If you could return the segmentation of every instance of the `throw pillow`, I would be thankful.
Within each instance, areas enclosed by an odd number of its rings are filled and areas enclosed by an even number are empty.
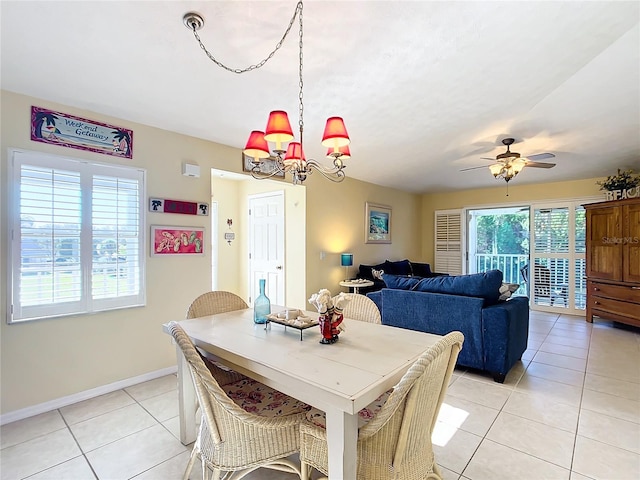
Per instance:
[[[426,263],[421,263],[411,262],[412,271],[414,276],[422,277],[426,278],[431,276],[432,273],[430,268],[430,264]]]
[[[384,264],[384,269],[386,273],[394,275],[403,275],[405,276],[412,275],[412,270],[410,261],[407,259],[399,261],[393,261],[386,260]]]
[[[368,265],[360,264],[359,267],[359,273],[358,278],[363,278],[374,281],[376,279],[373,277],[372,270],[374,269],[378,270],[383,268],[384,266],[384,262],[383,264],[373,265]]]
[[[385,273],[384,270],[380,269],[381,270],[372,269],[372,274],[373,278],[379,280],[383,280],[382,275]]]
[[[518,284],[506,283],[502,283],[502,284],[499,290],[500,295],[499,297],[499,301],[505,301],[511,297],[514,292],[518,289],[520,285]]]

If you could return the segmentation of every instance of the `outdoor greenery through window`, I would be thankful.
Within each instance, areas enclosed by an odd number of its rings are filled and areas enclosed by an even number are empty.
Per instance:
[[[67,315],[84,314],[113,309],[144,305],[144,216],[145,172],[139,169],[115,165],[100,164],[31,152],[14,150],[10,154],[11,191],[9,229],[11,249],[10,267],[11,275],[8,320],[13,322]]]

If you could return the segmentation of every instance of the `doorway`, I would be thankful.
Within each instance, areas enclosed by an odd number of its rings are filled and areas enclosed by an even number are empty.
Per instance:
[[[477,209],[471,209],[467,211],[468,236],[467,273],[478,273],[496,269],[503,271],[503,282],[508,283],[521,285],[513,295],[527,295],[527,286],[521,272],[523,268],[529,261],[529,238],[530,222],[528,205],[508,207]]]
[[[250,281],[249,304],[252,305],[253,301],[259,294],[259,279],[266,279],[266,294],[271,303],[282,306],[286,305],[285,292],[285,270],[284,266],[285,254],[285,227],[284,190],[249,196],[249,277]]]

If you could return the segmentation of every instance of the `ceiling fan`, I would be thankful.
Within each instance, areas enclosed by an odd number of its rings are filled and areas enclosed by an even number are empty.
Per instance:
[[[551,153],[543,153],[532,155],[525,157],[521,157],[520,153],[510,151],[510,146],[516,141],[512,138],[506,138],[501,141],[507,148],[506,152],[497,155],[495,159],[483,157],[484,160],[489,160],[495,163],[488,166],[495,178],[503,178],[507,183],[513,178],[526,166],[540,168],[551,168],[555,166],[555,163],[538,162],[541,160],[556,157]],[[483,168],[487,168],[484,166],[480,166],[462,169],[461,171],[465,171]]]

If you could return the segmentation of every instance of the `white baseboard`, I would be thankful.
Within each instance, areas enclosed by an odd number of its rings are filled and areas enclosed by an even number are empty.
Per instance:
[[[177,366],[173,366],[164,369],[158,370],[134,377],[80,392],[67,396],[0,415],[0,425],[2,425],[50,411],[82,401],[119,390],[127,387],[164,376],[172,374],[177,372]]]

